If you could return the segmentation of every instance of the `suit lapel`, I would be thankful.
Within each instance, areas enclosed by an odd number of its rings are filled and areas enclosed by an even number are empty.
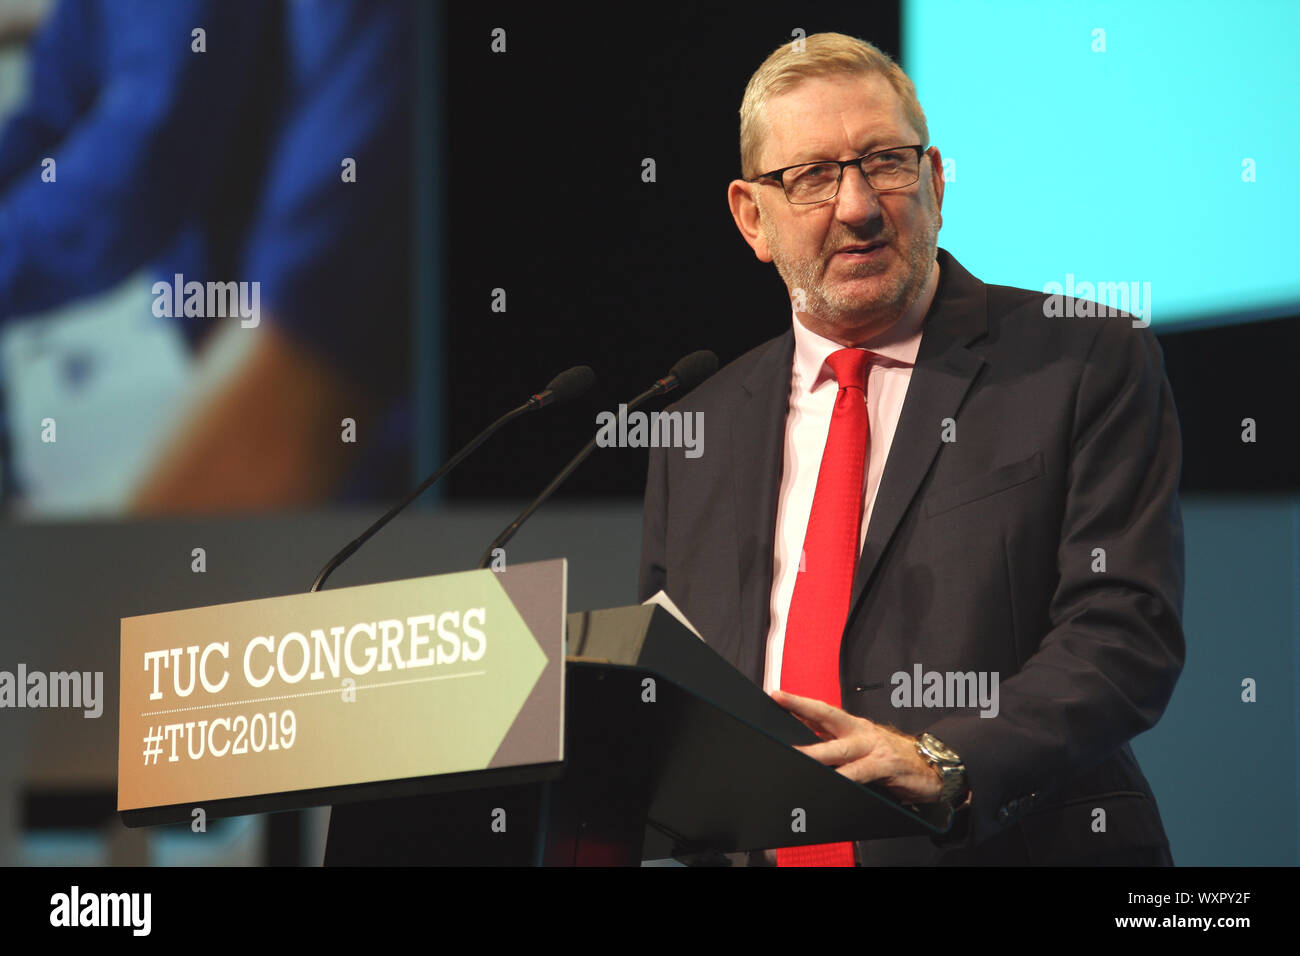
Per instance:
[[[969,274],[945,250],[939,250],[940,284],[924,325],[918,354],[880,484],[854,581],[850,606],[850,621],[904,514],[910,506],[941,447],[941,422],[946,418],[954,418],[984,360],[965,346],[987,332],[987,296],[984,284]]]
[[[735,507],[741,619],[740,658],[736,665],[756,683],[762,684],[767,633],[769,623],[775,526],[784,454],[784,439],[794,348],[793,331],[775,340],[743,382],[729,437]]]

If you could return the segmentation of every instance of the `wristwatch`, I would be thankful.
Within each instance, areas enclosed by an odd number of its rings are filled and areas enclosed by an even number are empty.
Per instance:
[[[941,789],[939,801],[952,809],[965,801],[967,790],[965,766],[959,755],[929,733],[922,733],[917,740],[916,745],[918,754],[940,773]]]

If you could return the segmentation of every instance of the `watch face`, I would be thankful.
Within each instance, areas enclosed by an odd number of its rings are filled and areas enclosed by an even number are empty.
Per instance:
[[[938,760],[955,764],[960,763],[960,757],[936,738],[927,733],[922,735],[921,740],[924,747]]]

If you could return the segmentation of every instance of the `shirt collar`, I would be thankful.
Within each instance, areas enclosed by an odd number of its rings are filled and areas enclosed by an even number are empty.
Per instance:
[[[939,271],[937,262],[917,299],[894,325],[859,346],[883,357],[893,364],[911,366],[915,364],[922,335],[924,321],[935,296]],[[814,388],[824,378],[833,378],[833,374],[825,363],[830,354],[843,348],[840,344],[816,334],[804,326],[797,314],[792,312],[793,327],[795,342],[795,371],[806,389]]]

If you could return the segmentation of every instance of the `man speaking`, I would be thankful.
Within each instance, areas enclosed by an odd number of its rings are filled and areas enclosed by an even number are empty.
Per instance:
[[[791,329],[742,356],[672,408],[701,414],[713,437],[707,454],[692,460],[670,449],[652,449],[647,482],[640,589],[644,598],[663,588],[716,650],[823,738],[802,751],[861,783],[875,782],[906,803],[945,803],[956,812],[946,835],[784,849],[774,856],[781,865],[1039,864],[1171,865],[1171,858],[1155,800],[1127,742],[1160,719],[1182,665],[1183,537],[1177,492],[1181,454],[1178,420],[1156,338],[1128,316],[1054,318],[1043,293],[983,284],[937,245],[944,188],[941,163],[910,79],[875,46],[840,34],[819,34],[775,50],[748,81],[740,113],[742,177],[729,185],[728,198],[735,224],[760,261],[774,263],[791,296]],[[1007,154],[1004,188],[1015,188],[1014,153]]]

